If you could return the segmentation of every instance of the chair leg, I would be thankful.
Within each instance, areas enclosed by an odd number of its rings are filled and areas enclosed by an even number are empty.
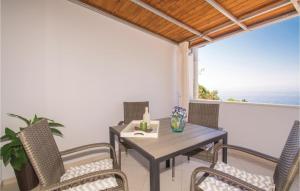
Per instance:
[[[175,177],[175,157],[173,157],[172,160],[172,181],[174,181]]]
[[[188,162],[189,164],[190,161],[190,156],[189,155],[187,156]]]
[[[119,142],[118,155],[119,168],[121,171],[121,147]]]

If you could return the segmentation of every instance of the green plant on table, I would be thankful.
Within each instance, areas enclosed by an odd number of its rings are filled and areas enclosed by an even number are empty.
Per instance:
[[[62,137],[63,135],[60,130],[59,130],[55,127],[61,127],[65,126],[52,120],[44,117],[39,117],[36,115],[31,119],[27,119],[21,116],[13,114],[8,114],[8,116],[17,118],[21,120],[26,123],[26,127],[21,127],[19,128],[19,132],[15,132],[11,129],[9,128],[5,128],[5,130],[4,134],[1,138],[1,142],[8,142],[8,143],[2,146],[1,149],[1,159],[2,159],[5,166],[7,166],[10,162],[10,164],[14,169],[15,170],[19,171],[27,164],[28,160],[27,156],[20,140],[17,135],[17,134],[25,128],[29,126],[34,124],[43,119],[45,119],[48,121],[48,125],[50,128],[53,134]]]

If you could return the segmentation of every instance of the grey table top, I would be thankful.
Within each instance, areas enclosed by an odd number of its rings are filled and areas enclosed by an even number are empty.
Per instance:
[[[175,133],[171,131],[170,124],[170,118],[164,118],[160,120],[159,138],[121,138],[127,143],[144,152],[155,159],[162,159],[169,156],[173,154],[182,154],[187,151],[187,149],[197,146],[204,145],[212,141],[212,139],[218,139],[223,136],[227,136],[227,132],[222,130],[215,129],[193,124],[187,123],[183,132],[179,133]],[[126,125],[117,126],[111,127],[111,130],[119,136],[122,129],[126,127]]]

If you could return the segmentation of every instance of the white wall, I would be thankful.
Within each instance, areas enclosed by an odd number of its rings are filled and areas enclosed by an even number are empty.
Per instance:
[[[286,106],[258,105],[260,104],[242,104],[226,103],[222,103],[220,109],[220,126],[225,128],[229,135],[229,142],[232,144],[236,144],[240,145],[257,150],[264,153],[277,157],[279,157],[289,133],[289,132],[292,127],[295,120],[299,120],[299,115],[300,107]]]
[[[64,149],[88,143],[108,141],[108,127],[115,124],[123,118],[122,101],[140,101],[149,100],[151,115],[155,118],[168,116],[172,106],[176,103],[174,82],[175,76],[174,57],[175,45],[123,24],[86,8],[65,0],[3,0],[1,12],[2,20],[2,42],[1,46],[2,60],[1,94],[2,98],[2,127],[16,127],[23,124],[6,116],[7,112],[19,114],[28,117],[36,113],[56,120],[67,126],[62,130],[65,136],[57,139],[60,149]],[[3,169],[3,179],[14,176],[10,168]]]

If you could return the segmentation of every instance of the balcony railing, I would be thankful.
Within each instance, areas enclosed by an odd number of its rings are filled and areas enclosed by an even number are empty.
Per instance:
[[[215,103],[220,104],[219,115],[219,126],[225,129],[229,135],[229,144],[235,144],[251,148],[274,156],[278,158],[288,135],[289,131],[292,126],[294,121],[298,119],[299,121],[300,110],[300,106],[283,105],[265,104],[230,102],[203,100],[193,100],[190,102]]]

